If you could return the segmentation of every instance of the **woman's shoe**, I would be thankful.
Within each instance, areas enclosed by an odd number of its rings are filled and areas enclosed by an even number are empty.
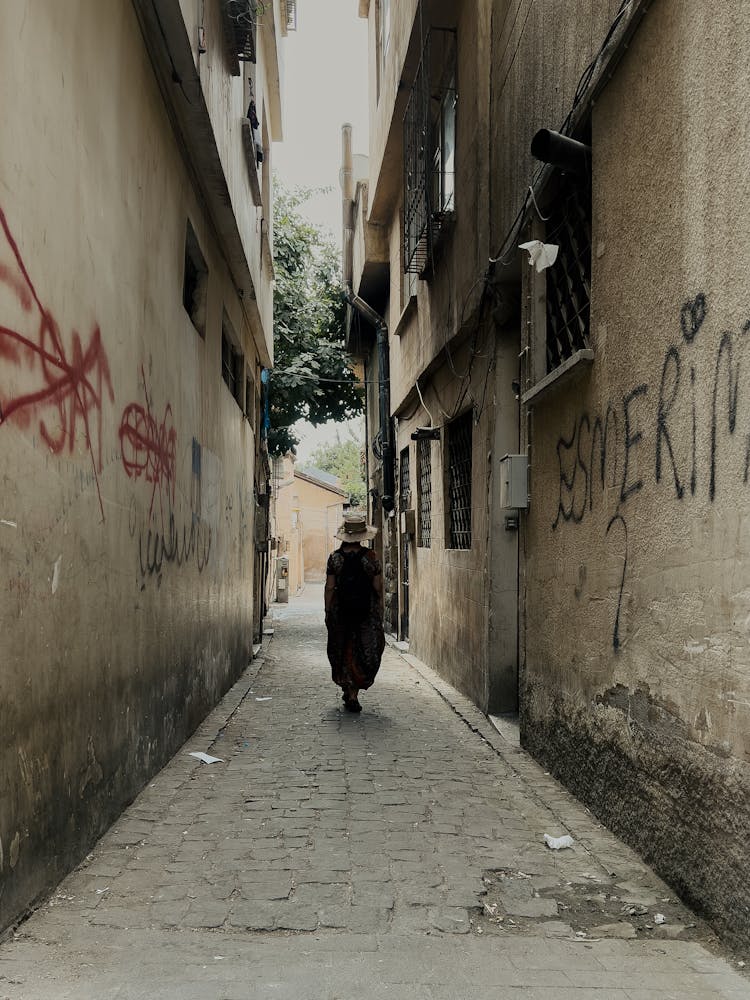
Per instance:
[[[357,698],[351,700],[345,699],[344,703],[346,710],[353,713],[358,713],[362,711],[362,707]]]

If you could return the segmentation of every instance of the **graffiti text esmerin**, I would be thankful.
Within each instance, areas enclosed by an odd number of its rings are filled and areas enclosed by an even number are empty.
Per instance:
[[[568,436],[560,437],[556,446],[559,474],[558,506],[552,529],[556,530],[562,521],[580,525],[601,504],[606,504],[606,538],[622,540],[623,570],[612,638],[614,650],[621,648],[621,606],[628,565],[628,533],[627,514],[634,499],[650,484],[665,484],[678,501],[704,490],[713,503],[720,488],[720,461],[725,443],[737,430],[739,390],[742,353],[749,340],[750,322],[738,331],[722,331],[711,360],[710,380],[700,380],[692,347],[703,327],[710,308],[703,292],[683,305],[680,315],[680,340],[666,349],[656,384],[637,383],[616,400],[610,400],[600,414],[579,413]],[[740,466],[736,473],[746,484],[750,478],[750,432],[742,440]],[[708,385],[701,399],[700,386]],[[723,465],[723,475],[731,474]]]

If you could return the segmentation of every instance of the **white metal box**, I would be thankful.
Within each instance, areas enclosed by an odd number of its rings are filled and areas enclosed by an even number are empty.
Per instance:
[[[402,535],[410,536],[414,536],[416,529],[416,518],[414,509],[407,509],[400,512],[400,530]]]
[[[528,510],[528,459],[526,454],[509,454],[500,459],[500,507],[504,509]]]

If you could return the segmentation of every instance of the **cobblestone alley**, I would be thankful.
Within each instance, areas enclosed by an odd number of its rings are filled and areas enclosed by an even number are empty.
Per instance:
[[[190,741],[146,789],[54,896],[0,947],[0,1000],[255,1000],[350,1000],[389,996],[414,1000],[701,1000],[750,997],[750,987],[732,958],[724,959],[708,931],[628,849],[604,830],[514,743],[512,727],[502,735],[469,703],[419,664],[388,648],[376,686],[364,695],[362,716],[345,715],[329,677],[325,654],[321,588],[308,587],[305,596],[273,610],[274,635],[266,638],[262,654]],[[544,834],[573,836],[574,849],[551,851],[544,843]],[[207,766],[188,754],[200,750],[222,759]]]

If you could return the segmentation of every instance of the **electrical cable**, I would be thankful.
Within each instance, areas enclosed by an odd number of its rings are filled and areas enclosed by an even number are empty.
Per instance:
[[[432,415],[430,411],[427,407],[424,401],[420,388],[418,378],[415,383],[415,386],[422,406],[427,413],[430,420],[430,426],[434,428],[435,424]]]
[[[622,0],[620,7],[603,41],[594,57],[582,72],[575,90],[572,104],[560,128],[561,134],[566,134],[575,110],[580,104],[590,83],[597,65],[601,57],[634,0]],[[534,188],[544,168],[540,166],[535,173],[520,209],[509,229],[507,234],[496,254],[489,258],[490,265],[500,264],[508,267],[512,260],[505,260],[505,255],[508,251],[509,245],[513,240],[527,211],[530,195],[535,199]],[[541,215],[537,206],[537,212]]]
[[[541,222],[548,222],[552,216],[546,216],[542,214],[538,206],[534,193],[533,186],[530,185],[528,189],[533,205],[536,211],[539,218]]]

